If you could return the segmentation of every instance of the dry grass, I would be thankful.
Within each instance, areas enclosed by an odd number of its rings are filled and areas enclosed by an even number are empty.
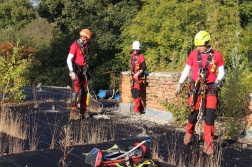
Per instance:
[[[36,115],[36,111],[33,116],[33,114],[31,114],[29,120],[32,120],[30,121],[29,122],[29,143],[30,149],[31,151],[35,151],[40,141],[39,139],[43,132],[40,135],[36,132],[38,132],[38,125]],[[44,131],[46,129],[45,127]]]
[[[85,120],[82,120],[79,124],[75,124],[72,131],[73,131],[73,145],[91,144],[95,143],[99,143],[108,141],[110,136],[110,140],[114,140],[115,138],[114,125],[110,124],[107,125],[103,122],[98,123],[86,123]]]
[[[59,129],[61,121],[63,117],[62,116],[61,120],[57,120],[57,115],[55,116],[55,120],[52,128],[51,126],[47,117],[48,116],[46,116],[49,126],[50,131],[52,136],[51,144],[50,145],[50,149],[54,149],[55,144],[59,137]]]
[[[71,162],[66,162],[67,157],[70,152],[71,152],[73,148],[70,149],[69,146],[71,146],[72,142],[72,125],[73,124],[69,123],[68,124],[62,127],[62,132],[60,134],[61,140],[59,141],[59,145],[58,145],[61,149],[63,152],[63,157],[59,159],[58,167],[63,166],[61,167],[66,167],[72,162],[70,161]]]
[[[16,137],[22,139],[26,139],[27,137],[27,132],[28,126],[27,121],[23,115],[16,113],[18,114],[14,114],[14,112],[5,110],[3,110],[0,114],[0,131],[3,133],[5,133],[13,137]]]
[[[183,144],[181,145],[177,145],[178,141],[177,132],[175,132],[175,134],[170,136],[169,143],[167,139],[166,138],[167,157],[168,155],[167,163],[170,164],[175,165],[178,167],[217,167],[221,166],[223,155],[224,150],[222,144],[223,146],[223,141],[218,141],[218,142],[215,146],[215,154],[213,155],[207,155],[203,153],[203,149],[199,143],[194,144],[190,146],[190,152],[189,154],[185,154],[185,148]],[[158,157],[158,159],[162,159],[162,157]]]

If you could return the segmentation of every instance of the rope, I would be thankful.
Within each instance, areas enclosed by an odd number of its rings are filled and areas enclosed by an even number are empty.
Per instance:
[[[199,111],[197,116],[197,120],[195,128],[196,133],[199,134],[199,140],[201,140],[201,125],[203,124],[199,121],[202,120],[203,115],[202,106],[202,97],[201,99]]]
[[[85,81],[86,79],[88,93],[91,99],[97,103],[100,104],[101,107],[97,110],[97,115],[102,115],[100,114],[103,108],[103,104],[97,101],[97,99],[94,99],[92,95],[91,97],[89,86],[86,75],[85,76]],[[90,86],[90,87],[92,91],[93,92],[94,92],[91,85]]]

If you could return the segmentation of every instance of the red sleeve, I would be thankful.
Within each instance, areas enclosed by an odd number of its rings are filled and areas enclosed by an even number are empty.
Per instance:
[[[190,66],[194,65],[193,64],[193,52],[195,51],[191,52],[187,60],[186,64]]]
[[[76,55],[77,48],[77,44],[73,43],[70,48],[69,54],[70,53],[74,55]]]
[[[144,56],[141,54],[140,53],[138,63],[140,64],[145,61]]]

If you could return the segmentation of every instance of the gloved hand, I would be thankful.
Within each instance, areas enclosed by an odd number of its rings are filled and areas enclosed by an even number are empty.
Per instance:
[[[220,85],[220,81],[216,79],[214,82],[214,86],[219,87]]]
[[[181,83],[177,84],[177,86],[175,92],[176,98],[178,94],[179,96],[181,89]]]
[[[70,75],[73,81],[76,81],[77,77],[75,73],[73,72],[71,72]]]

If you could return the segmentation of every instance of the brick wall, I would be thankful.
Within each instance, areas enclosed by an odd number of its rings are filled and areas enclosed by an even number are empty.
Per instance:
[[[159,115],[162,117],[171,117],[167,119],[171,121],[172,119],[172,114],[168,115],[166,115],[162,113],[157,113],[157,111],[161,111],[167,113],[169,112],[159,103],[164,100],[168,100],[172,98],[175,98],[175,92],[177,81],[177,79],[179,75],[179,73],[167,72],[161,72],[151,73],[145,72],[146,76],[146,84],[141,87],[140,95],[143,103],[148,111],[151,109],[153,115]],[[132,111],[133,107],[128,107],[125,105],[133,105],[134,104],[134,100],[131,93],[130,77],[126,75],[129,72],[121,72],[120,77],[119,86],[119,90],[121,95],[119,100],[120,104],[124,104],[123,109],[127,108],[127,109]]]
[[[175,102],[176,101],[175,92],[177,82],[180,75],[180,73],[168,72],[156,72],[150,73],[146,72],[146,80],[147,84],[143,86],[142,87],[140,93],[142,99],[144,104],[146,107],[146,109],[151,109],[161,111],[169,112],[159,103],[163,101],[164,100],[168,100],[169,102],[171,98],[175,98]],[[134,104],[134,100],[131,94],[130,76],[127,76],[128,71],[125,71],[120,74],[119,88],[121,96],[119,100],[120,104],[129,104],[133,105]],[[251,128],[252,126],[252,93],[250,93],[249,96],[250,97],[248,109],[246,111],[246,121]]]

